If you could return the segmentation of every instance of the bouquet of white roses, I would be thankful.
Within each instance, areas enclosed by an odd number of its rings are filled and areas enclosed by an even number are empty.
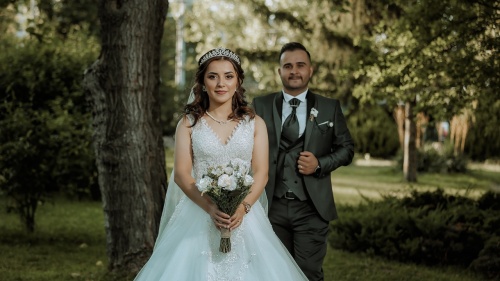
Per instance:
[[[231,216],[233,215],[238,207],[250,191],[250,188],[254,181],[252,176],[249,173],[249,168],[246,166],[231,162],[224,166],[212,166],[208,168],[206,173],[202,177],[196,184],[202,195],[207,194],[218,207],[222,211]],[[231,234],[229,229],[221,228],[221,237],[219,250],[224,253],[227,253],[231,251],[231,247],[230,238]]]

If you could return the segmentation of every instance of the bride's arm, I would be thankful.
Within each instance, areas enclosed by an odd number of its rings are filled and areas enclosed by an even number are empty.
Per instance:
[[[252,205],[258,200],[262,193],[266,185],[268,180],[269,162],[269,141],[267,133],[267,129],[265,123],[261,117],[257,116],[255,118],[255,127],[254,146],[252,154],[252,169],[253,173],[254,183],[251,188],[251,191],[244,201]]]
[[[261,117],[257,116],[255,118],[254,145],[252,155],[252,167],[254,183],[251,188],[251,192],[246,197],[244,201],[245,202],[252,205],[258,200],[263,191],[268,180],[268,174],[269,158],[268,160],[269,148],[267,130],[265,123]],[[232,229],[239,226],[245,214],[245,205],[241,204],[231,218],[230,228]]]
[[[190,122],[185,116],[177,125],[175,137],[174,162],[174,181],[187,196],[190,199],[203,209],[211,216],[217,226],[222,227],[226,226],[230,223],[228,215],[220,211],[214,203],[206,196],[201,196],[201,193],[196,186],[196,182],[192,175],[193,162],[193,157]],[[216,223],[217,219],[220,223]]]

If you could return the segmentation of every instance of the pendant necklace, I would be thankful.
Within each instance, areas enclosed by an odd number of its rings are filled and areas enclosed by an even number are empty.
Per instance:
[[[225,121],[219,120],[215,118],[207,111],[206,112],[206,113],[210,118],[216,122],[221,125],[224,125],[232,121],[234,120],[232,119],[230,119]]]

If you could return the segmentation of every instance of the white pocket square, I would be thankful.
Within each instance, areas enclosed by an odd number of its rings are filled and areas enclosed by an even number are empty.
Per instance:
[[[326,125],[329,127],[333,127],[334,125],[335,124],[331,121],[327,121],[317,124],[317,126]]]

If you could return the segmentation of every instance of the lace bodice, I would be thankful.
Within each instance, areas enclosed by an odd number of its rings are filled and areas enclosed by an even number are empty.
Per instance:
[[[194,176],[196,180],[200,179],[206,171],[209,166],[221,165],[225,165],[230,162],[238,162],[238,164],[250,167],[254,142],[254,129],[255,121],[248,118],[244,120],[240,120],[239,124],[235,127],[231,135],[225,144],[208,124],[204,118],[201,118],[192,129],[191,135],[193,152],[193,168]]]

